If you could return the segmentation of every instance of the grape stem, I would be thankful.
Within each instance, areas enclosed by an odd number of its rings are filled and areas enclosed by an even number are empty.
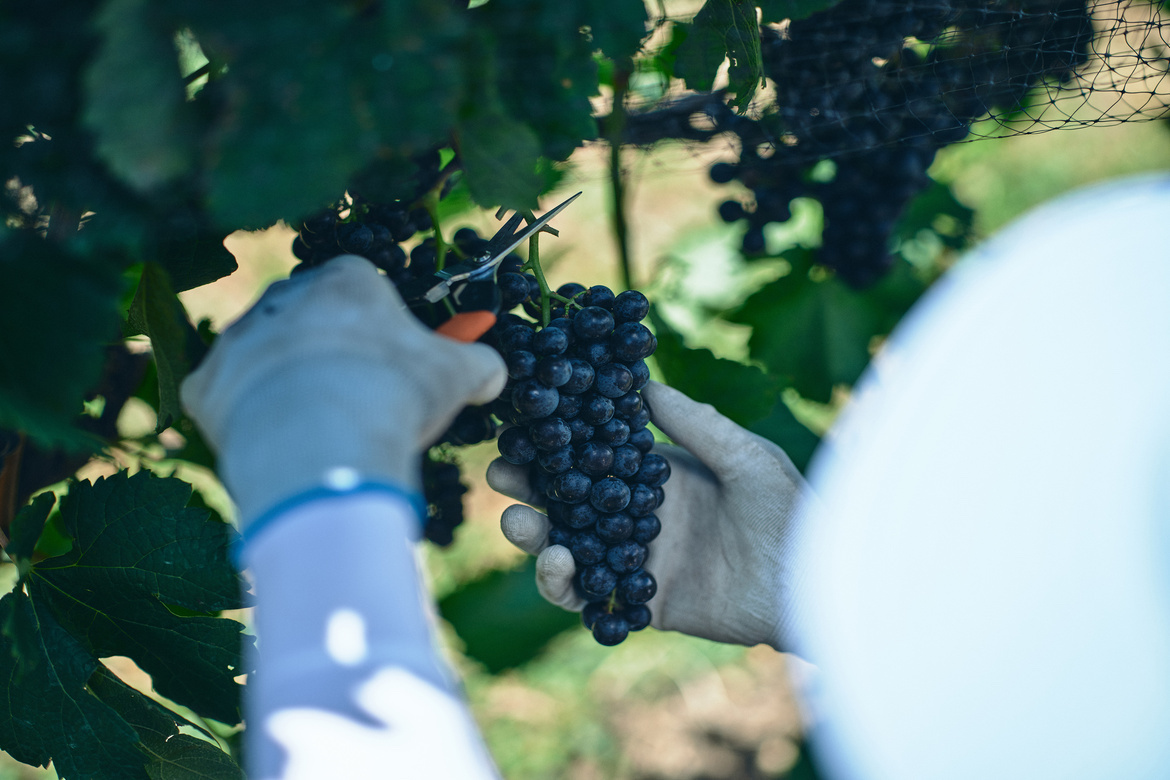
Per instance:
[[[623,283],[626,289],[633,289],[627,220],[625,212],[625,191],[621,165],[622,139],[625,123],[624,99],[627,91],[629,74],[628,70],[615,70],[614,81],[613,107],[606,123],[606,134],[610,143],[610,179],[612,198],[612,218],[614,233],[617,240],[620,265]]]
[[[551,297],[556,293],[552,293],[545,277],[539,258],[539,230],[529,238],[529,249],[527,262],[524,267],[532,272],[537,280],[540,291],[541,303],[541,327],[547,326],[550,320]],[[534,219],[530,212],[525,215],[530,223]]]

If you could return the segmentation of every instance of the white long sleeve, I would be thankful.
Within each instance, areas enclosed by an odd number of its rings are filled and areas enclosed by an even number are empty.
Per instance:
[[[814,468],[814,484],[826,507],[799,547],[810,574],[801,610],[800,651],[820,668],[810,698],[818,721],[813,732],[833,780],[1154,779],[1170,773],[1170,497],[1170,178],[1162,176],[1098,186],[1046,206],[1011,227],[950,273],[907,318],[858,387],[856,402],[827,442]]]
[[[248,543],[243,557],[255,580],[257,633],[259,637],[258,670],[246,687],[247,761],[250,778],[294,780],[328,777],[460,778],[490,780],[498,777],[468,712],[434,646],[424,585],[420,582],[413,542],[418,536],[418,515],[406,498],[379,491],[319,497],[281,509]]]

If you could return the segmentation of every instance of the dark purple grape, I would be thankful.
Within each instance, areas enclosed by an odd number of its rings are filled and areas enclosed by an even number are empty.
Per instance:
[[[628,364],[630,370],[634,380],[632,389],[636,391],[641,390],[649,380],[650,375],[648,367],[644,360],[638,360]]]
[[[532,418],[540,418],[551,414],[556,408],[559,402],[559,392],[554,388],[550,388],[534,379],[524,379],[513,388],[512,401],[515,410]]]
[[[570,550],[578,567],[600,563],[604,559],[606,548],[605,544],[593,533],[586,532],[575,535]]]
[[[652,575],[641,568],[620,578],[617,586],[618,596],[625,604],[630,605],[646,604],[657,592],[657,585]]]
[[[633,540],[643,545],[647,545],[655,539],[661,531],[661,524],[656,515],[652,514],[648,514],[635,520],[632,536]]]
[[[598,395],[590,395],[585,402],[579,414],[581,419],[592,426],[596,426],[604,424],[611,420],[614,414],[614,406],[611,399]]]
[[[640,567],[646,558],[646,548],[633,540],[627,540],[618,543],[607,550],[606,561],[612,571],[620,575],[632,572]]]
[[[532,348],[534,353],[541,356],[562,355],[568,347],[569,341],[567,334],[559,328],[546,328],[535,333]]]
[[[630,479],[637,473],[643,457],[641,451],[628,443],[614,448],[611,469],[613,476],[624,479]]]
[[[523,325],[511,325],[504,329],[499,336],[498,343],[500,351],[506,354],[516,350],[523,350],[531,352],[531,348],[534,334],[531,328]]]
[[[614,450],[606,444],[594,441],[589,441],[576,448],[576,464],[580,470],[594,477],[604,477],[609,471],[614,461]]]
[[[643,406],[643,401],[641,395],[632,389],[631,391],[620,397],[614,400],[615,415],[627,420],[632,416],[637,415],[641,410]]]
[[[549,545],[557,545],[567,547],[571,545],[574,538],[572,531],[554,526],[549,529]]]
[[[602,563],[586,566],[579,574],[579,583],[582,593],[587,597],[601,597],[610,594],[618,583],[618,575]]]
[[[338,228],[338,235],[341,248],[350,253],[354,254],[363,255],[373,247],[374,237],[372,230],[364,224],[358,223],[349,223]]]
[[[609,311],[598,306],[588,306],[578,311],[573,322],[574,333],[580,338],[587,340],[597,340],[608,336],[613,330],[615,322],[614,317]]]
[[[502,432],[497,442],[500,454],[505,460],[514,465],[524,465],[535,459],[537,451],[526,430],[520,427],[512,427]]]
[[[551,416],[534,421],[529,427],[529,436],[538,450],[547,451],[557,450],[568,446],[571,441],[571,430],[566,422],[559,417]]]
[[[593,484],[591,479],[584,473],[576,469],[570,469],[569,471],[557,476],[553,483],[553,490],[556,498],[567,503],[573,504],[582,502],[589,498]]]
[[[655,441],[653,434],[649,429],[643,427],[636,430],[632,430],[629,437],[628,442],[644,454],[650,452],[654,445]]]
[[[613,315],[616,322],[636,322],[645,318],[649,311],[649,302],[645,295],[635,290],[628,290],[621,293],[616,297],[613,308]]]
[[[615,359],[627,363],[635,362],[644,358],[651,354],[653,350],[653,335],[647,327],[639,322],[623,322],[616,327],[610,341],[612,346]]]
[[[639,631],[649,626],[651,619],[651,610],[643,604],[627,605],[620,610],[620,615],[627,623],[629,631]]]
[[[709,177],[714,183],[724,184],[728,183],[734,179],[737,173],[737,167],[731,163],[723,162],[713,164],[709,171]]]
[[[627,443],[630,431],[629,426],[626,422],[615,417],[603,424],[595,427],[594,432],[594,440],[610,445],[612,447],[618,447]]]
[[[637,430],[645,429],[645,427],[650,421],[650,413],[644,404],[643,407],[630,417],[628,421],[631,432]]]
[[[603,514],[596,520],[596,534],[600,539],[608,544],[619,543],[631,537],[635,527],[635,520],[623,511],[610,514]]]
[[[573,452],[571,447],[566,446],[549,452],[543,452],[538,455],[537,460],[540,467],[550,474],[559,474],[568,471],[574,464]]]
[[[630,489],[624,481],[608,476],[592,485],[589,498],[593,506],[600,512],[611,513],[622,511],[628,504],[630,499]]]
[[[565,393],[562,388],[559,402],[554,414],[565,419],[571,419],[575,417],[579,414],[584,402],[583,396],[579,395]]]
[[[503,273],[498,276],[498,284],[501,295],[501,308],[508,311],[528,299],[529,290],[527,281],[522,275],[515,273]]]
[[[581,502],[583,503],[568,505],[560,504],[563,523],[573,529],[580,529],[592,526],[597,520],[598,514],[589,502]]]
[[[591,630],[599,618],[603,615],[609,614],[606,601],[594,601],[586,604],[581,614],[583,623],[586,628]]]
[[[583,420],[578,418],[568,420],[572,436],[571,445],[576,446],[588,441],[592,438],[594,432],[594,428]]]
[[[569,381],[564,384],[561,389],[563,393],[581,394],[590,388],[594,382],[595,370],[587,361],[575,357],[568,359],[573,370]]]
[[[641,465],[634,477],[635,481],[645,484],[653,488],[660,487],[668,480],[671,471],[669,462],[662,456],[656,453],[649,453],[643,457]]]
[[[523,350],[513,350],[506,355],[505,360],[509,377],[516,380],[527,379],[534,376],[537,365],[537,359],[533,353]]]
[[[595,306],[607,310],[611,310],[615,299],[615,294],[608,287],[601,285],[596,285],[589,288],[585,295],[582,297],[581,302],[586,306]]]
[[[743,204],[735,200],[728,200],[721,203],[718,209],[719,216],[724,222],[731,223],[743,219],[746,215]]]
[[[595,368],[608,363],[612,360],[612,349],[607,340],[601,341],[587,342],[577,346],[576,351],[577,356],[585,360]]]
[[[595,641],[604,646],[615,646],[625,640],[630,630],[627,622],[623,617],[612,614],[603,614],[598,618],[593,626],[592,631]]]
[[[651,513],[660,505],[653,489],[643,484],[634,484],[631,489],[631,499],[625,511],[633,517],[639,518]]]
[[[543,357],[536,365],[536,375],[539,380],[551,387],[560,387],[570,380],[572,373],[572,367],[568,358],[561,356]]]
[[[585,292],[586,288],[582,285],[578,283],[566,283],[557,289],[556,292],[560,296],[571,299],[580,294]]]
[[[631,372],[623,363],[609,363],[596,368],[595,388],[598,393],[609,398],[618,398],[630,391],[633,383],[633,377]]]
[[[762,227],[755,226],[748,229],[745,233],[742,240],[742,249],[745,254],[752,255],[763,253],[766,247],[766,241]]]

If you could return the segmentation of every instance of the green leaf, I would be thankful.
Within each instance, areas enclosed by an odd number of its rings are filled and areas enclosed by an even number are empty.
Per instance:
[[[921,230],[929,230],[937,235],[944,245],[956,250],[963,250],[969,245],[974,229],[974,211],[960,202],[946,184],[934,182],[931,186],[912,200],[895,227],[895,235],[902,240],[913,240]]]
[[[368,61],[358,69],[350,59],[373,31],[352,27],[343,9],[334,3],[316,7],[311,25],[276,2],[256,0],[225,14],[211,7],[192,9],[192,28],[214,59],[222,55],[230,66],[223,78],[205,88],[201,96],[215,87],[233,110],[222,113],[221,124],[210,138],[209,205],[219,226],[265,228],[280,219],[305,214],[341,196],[350,175],[375,153],[378,138],[369,125],[368,84],[374,72]]]
[[[96,385],[102,367],[105,343],[116,338],[121,279],[119,270],[107,264],[76,256],[28,231],[10,231],[0,247],[0,428],[24,431],[44,445],[95,449],[97,440],[75,428],[87,390]]]
[[[582,24],[588,27],[595,47],[612,60],[628,60],[638,53],[647,34],[648,17],[646,4],[640,0],[586,0],[582,4]]]
[[[780,22],[786,19],[797,20],[807,18],[815,13],[829,9],[838,4],[842,0],[756,0],[756,4],[761,9],[763,22],[768,23]]]
[[[781,395],[776,400],[769,415],[749,426],[751,431],[779,445],[786,453],[801,472],[805,471],[820,440],[816,434],[798,421]]]
[[[501,113],[477,112],[461,122],[458,127],[459,151],[465,173],[465,179],[472,197],[482,207],[505,206],[509,208],[530,210],[536,208],[543,181],[535,169],[540,152],[539,141],[531,129]]]
[[[148,257],[165,269],[170,280],[172,289],[177,293],[213,282],[234,272],[238,267],[235,258],[224,245],[224,236],[221,231],[215,230],[205,215],[192,209],[180,209],[170,214],[167,219],[155,226],[152,252]]]
[[[769,373],[781,377],[805,397],[815,401],[829,402],[834,385],[852,385],[869,362],[871,345],[875,337],[885,336],[922,291],[924,286],[910,277],[907,264],[903,263],[873,288],[860,292],[851,289],[822,271],[810,275],[811,254],[803,250],[785,255],[794,264],[791,272],[761,289],[728,317],[730,321],[751,325],[754,330],[748,344],[752,357],[767,366]]]
[[[0,701],[0,747],[21,763],[44,767],[52,760],[60,778],[125,778],[129,780],[145,780],[144,757],[139,748],[139,737],[129,724],[85,687],[98,665],[97,659],[59,625],[47,609],[20,592],[13,592],[0,599],[0,622],[21,638],[19,643],[30,651],[19,658],[8,652],[0,653],[0,683],[6,686]]]
[[[582,0],[553,4],[538,0],[506,0],[502,2],[490,2],[470,12],[475,33],[465,40],[464,61],[471,66],[465,73],[466,88],[470,101],[464,112],[502,113],[527,126],[536,136],[541,154],[553,160],[565,160],[584,140],[596,137],[597,127],[590,98],[598,92],[598,65],[592,54],[593,47],[580,30],[598,20]]]
[[[496,571],[464,585],[441,601],[439,607],[442,616],[449,621],[465,644],[465,653],[480,662],[493,674],[522,664],[537,656],[551,639],[563,631],[580,624],[579,615],[551,605],[540,596],[535,587],[535,558],[528,558],[520,569],[509,571]]]
[[[724,415],[738,424],[745,427],[769,414],[783,388],[782,383],[756,367],[717,357],[708,349],[693,349],[686,347],[681,336],[652,308],[650,316],[658,342],[655,359],[666,383],[697,401],[711,404]]]
[[[156,432],[161,432],[182,416],[179,392],[181,382],[205,352],[205,347],[188,319],[184,308],[172,289],[165,271],[157,264],[147,263],[144,267],[137,293],[129,311],[128,325],[131,332],[146,334],[150,339],[157,368],[159,399]]]
[[[150,0],[109,0],[95,22],[104,39],[97,56],[90,64],[85,76],[86,100],[83,122],[96,133],[98,153],[119,177],[136,189],[150,191],[190,170],[194,157],[194,147],[184,85],[179,70],[172,30],[154,21]]]
[[[136,731],[141,741],[141,748],[147,757],[146,772],[152,780],[243,780],[244,774],[238,765],[213,742],[180,732],[180,727],[196,728],[206,734],[204,730],[130,687],[100,665],[89,681],[89,688],[98,698],[117,711]]]
[[[676,53],[675,75],[685,80],[689,88],[699,91],[709,90],[713,87],[718,70],[726,59],[730,58],[729,88],[736,96],[733,105],[738,108],[747,107],[763,79],[760,39],[755,6],[745,0],[707,0],[686,30],[686,35]]]
[[[202,612],[240,607],[241,580],[228,562],[227,551],[234,531],[227,525],[210,520],[207,511],[187,507],[192,487],[178,479],[154,477],[145,471],[129,477],[124,472],[91,483],[75,483],[61,503],[61,525],[75,542],[69,553],[34,564],[27,581],[35,602],[49,606],[57,620],[94,656],[126,655],[151,676],[156,692],[203,715],[229,724],[239,721],[239,687],[232,679],[241,673],[241,624],[226,618],[177,617],[166,605]]]
[[[31,562],[32,556],[50,513],[56,501],[55,495],[49,491],[37,496],[17,513],[10,527],[10,541],[5,550],[9,556],[23,566]]]

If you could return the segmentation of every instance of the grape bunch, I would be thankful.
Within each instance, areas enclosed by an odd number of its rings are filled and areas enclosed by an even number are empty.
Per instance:
[[[895,226],[910,201],[933,182],[926,173],[940,148],[967,138],[975,121],[996,109],[1016,109],[1034,86],[1047,80],[1064,83],[1087,58],[1094,31],[1084,0],[909,0],[843,0],[830,9],[790,23],[785,29],[761,27],[762,68],[775,87],[775,107],[755,120],[725,112],[708,112],[719,129],[739,136],[739,161],[714,164],[709,175],[718,184],[737,179],[753,191],[753,202],[725,201],[718,209],[725,222],[747,221],[742,247],[747,255],[765,251],[764,227],[791,219],[790,201],[804,195],[821,201],[825,221],[817,260],[858,289],[876,282],[894,263],[888,247]],[[821,160],[833,160],[836,171],[828,178],[812,176],[813,167]]]
[[[662,529],[655,511],[662,503],[671,465],[662,455],[653,452],[654,436],[646,427],[650,416],[639,391],[650,378],[645,359],[656,349],[656,337],[640,322],[648,313],[648,300],[636,290],[615,294],[603,285],[586,288],[572,283],[555,291],[559,304],[544,327],[516,315],[504,315],[495,328],[494,342],[508,364],[509,386],[491,408],[508,426],[498,438],[499,452],[511,464],[529,466],[530,483],[537,494],[546,498],[550,526],[549,543],[567,547],[578,567],[574,587],[588,603],[581,617],[601,645],[615,645],[650,623],[649,602],[658,586],[644,566],[648,546]],[[529,313],[536,315],[533,297],[517,301],[525,276],[504,273],[500,277],[501,290],[516,289],[512,301],[525,304]]]

